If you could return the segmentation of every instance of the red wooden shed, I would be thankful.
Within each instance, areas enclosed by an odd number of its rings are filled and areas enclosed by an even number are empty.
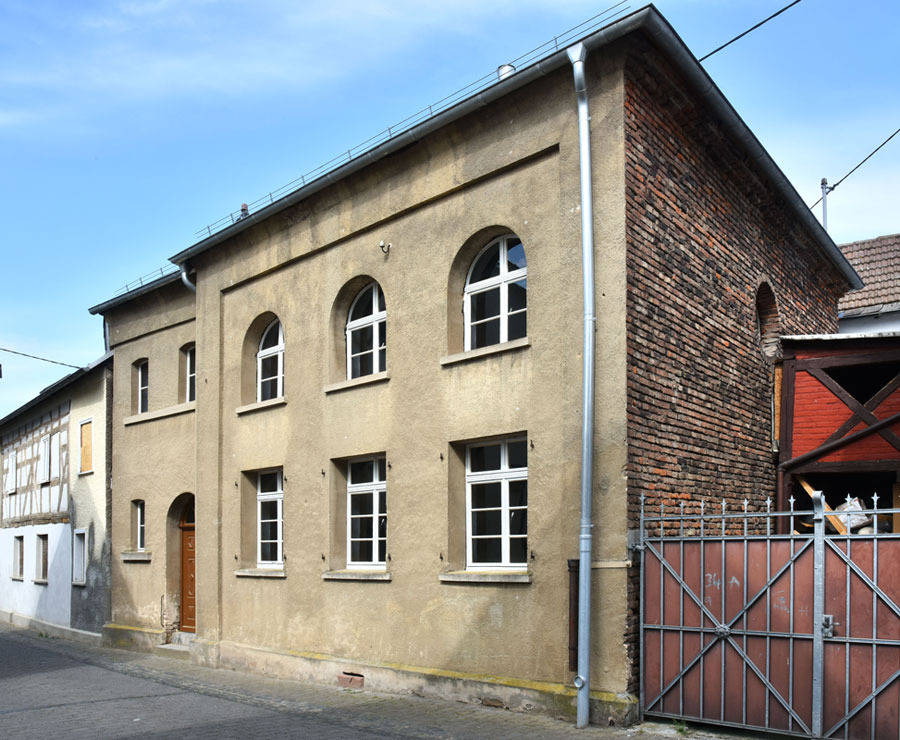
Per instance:
[[[828,503],[835,508],[849,497],[858,497],[867,509],[874,504],[876,494],[879,508],[900,507],[900,334],[846,334],[782,337],[783,361],[778,478],[778,507],[787,510],[790,494],[797,500],[796,508],[806,508],[805,489],[823,490]],[[900,528],[900,516],[894,519],[895,532]]]

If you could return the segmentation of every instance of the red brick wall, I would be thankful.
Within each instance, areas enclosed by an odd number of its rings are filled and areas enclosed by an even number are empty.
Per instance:
[[[723,497],[736,507],[747,497],[756,506],[775,493],[775,465],[770,436],[771,367],[763,358],[756,323],[756,292],[761,282],[768,282],[776,297],[783,334],[829,333],[837,330],[836,305],[842,281],[748,157],[723,132],[647,42],[629,46],[625,84],[625,178],[626,188],[629,486],[630,527],[637,527],[642,493],[657,512],[660,500],[674,506],[686,500],[689,509],[703,499],[718,504]],[[630,588],[632,618],[625,638],[632,655],[632,690],[637,690],[637,568]]]

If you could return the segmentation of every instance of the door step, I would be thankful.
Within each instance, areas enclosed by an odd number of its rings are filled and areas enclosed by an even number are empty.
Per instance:
[[[153,647],[153,653],[160,656],[185,660],[190,660],[190,646],[179,644],[166,644],[164,645],[157,645]]]

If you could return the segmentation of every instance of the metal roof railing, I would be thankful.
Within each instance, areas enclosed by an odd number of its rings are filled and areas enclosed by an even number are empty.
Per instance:
[[[179,266],[169,264],[138,278],[122,287],[116,292],[115,296],[123,295],[137,289],[145,286],[163,277],[166,277],[179,271]]]

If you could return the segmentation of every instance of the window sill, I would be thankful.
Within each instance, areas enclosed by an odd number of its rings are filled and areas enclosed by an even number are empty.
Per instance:
[[[439,581],[454,583],[532,583],[532,576],[530,572],[524,571],[451,571],[438,574]]]
[[[88,470],[84,471],[79,471],[78,474],[79,477],[84,476],[91,475],[95,472],[92,470]]]
[[[499,344],[489,346],[445,356],[440,359],[441,366],[448,366],[475,360],[483,357],[514,350],[526,348],[530,346],[530,341],[528,337],[518,339]]]
[[[24,580],[24,578],[20,576],[11,576],[11,580],[21,582],[25,581]]]
[[[238,407],[235,413],[239,416],[270,408],[279,407],[287,404],[284,396],[264,401],[256,402]]]
[[[46,579],[35,579],[31,582],[36,585],[47,586],[48,584],[48,580]]]
[[[327,580],[364,581],[392,581],[392,573],[384,571],[346,570],[339,570],[337,571],[325,571],[322,575],[323,580]]]
[[[124,425],[128,426],[145,422],[179,415],[196,411],[196,401],[191,401],[155,411],[150,411],[129,416],[124,418]]]
[[[245,568],[243,569],[237,569],[233,572],[236,577],[247,578],[264,578],[285,579],[287,576],[285,569],[269,568]]]
[[[73,587],[77,587],[82,588],[86,587],[86,582],[80,581],[73,581],[72,584]]]
[[[324,389],[326,394],[334,393],[364,385],[374,384],[388,381],[390,378],[389,370],[381,372],[326,385]]]
[[[125,551],[120,553],[120,557],[123,562],[151,562],[152,551]]]

